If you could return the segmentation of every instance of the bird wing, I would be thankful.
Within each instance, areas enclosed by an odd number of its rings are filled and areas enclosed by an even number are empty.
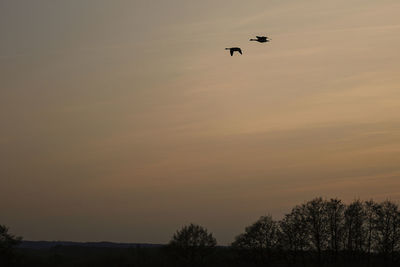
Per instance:
[[[231,49],[230,50],[230,55],[233,56],[234,51]]]

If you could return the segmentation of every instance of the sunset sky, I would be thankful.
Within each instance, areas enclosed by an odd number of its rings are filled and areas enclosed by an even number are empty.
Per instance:
[[[348,202],[358,198],[400,202],[400,0],[254,0],[250,1],[226,0],[139,0],[64,0],[0,0],[0,222],[27,240],[56,240],[167,243],[177,228],[192,222],[205,226],[214,234],[219,244],[227,244],[260,216],[269,214],[278,219],[295,205],[318,196],[329,198],[336,197]],[[264,44],[248,41],[256,35],[270,35],[272,42]],[[231,57],[224,47],[240,46],[244,54]]]

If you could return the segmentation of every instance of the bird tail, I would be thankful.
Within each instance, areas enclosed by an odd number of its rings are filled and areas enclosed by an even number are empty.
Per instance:
[[[250,39],[250,41],[257,41],[257,39]]]
[[[225,48],[225,50],[230,50],[230,48]]]

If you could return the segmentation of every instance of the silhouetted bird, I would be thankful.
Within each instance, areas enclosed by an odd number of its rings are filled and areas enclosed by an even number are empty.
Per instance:
[[[233,53],[236,51],[240,53],[241,54],[242,54],[242,50],[238,47],[232,47],[230,48],[225,48],[225,50],[230,50],[230,55],[233,56]]]
[[[256,41],[262,43],[269,42],[270,40],[268,37],[264,36],[256,36],[257,39],[250,39],[250,41]]]

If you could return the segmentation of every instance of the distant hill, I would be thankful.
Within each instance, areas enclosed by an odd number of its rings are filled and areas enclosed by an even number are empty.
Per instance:
[[[58,246],[66,246],[83,247],[106,248],[128,248],[147,247],[145,248],[152,247],[162,247],[162,244],[157,244],[135,243],[124,243],[102,242],[80,242],[60,241],[22,241],[19,247],[21,248],[36,249],[49,249]]]

